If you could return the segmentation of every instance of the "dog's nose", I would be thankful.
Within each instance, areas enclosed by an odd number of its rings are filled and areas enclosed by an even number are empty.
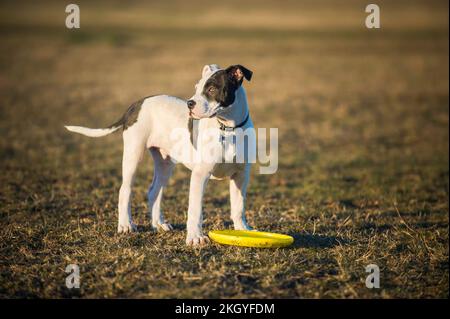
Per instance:
[[[188,100],[187,103],[188,108],[192,110],[195,106],[196,104],[196,102],[192,100]]]

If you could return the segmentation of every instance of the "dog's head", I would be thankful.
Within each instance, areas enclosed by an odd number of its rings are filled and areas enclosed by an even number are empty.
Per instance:
[[[241,65],[233,65],[225,69],[221,69],[216,65],[205,65],[202,72],[202,77],[195,87],[195,94],[187,102],[190,116],[196,119],[213,117],[220,112],[234,103],[236,95],[236,91],[240,88],[244,79],[250,81],[252,77],[252,71],[249,70]]]

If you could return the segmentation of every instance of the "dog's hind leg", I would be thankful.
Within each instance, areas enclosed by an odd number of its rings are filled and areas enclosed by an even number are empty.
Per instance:
[[[145,141],[140,138],[136,127],[132,127],[123,132],[123,139],[124,145],[122,167],[122,184],[119,193],[119,201],[118,208],[119,212],[118,221],[118,233],[124,233],[136,231],[136,226],[132,223],[131,206],[131,189],[138,164],[145,148]]]
[[[171,225],[164,220],[163,214],[161,210],[161,202],[163,194],[163,191],[168,182],[169,179],[173,173],[173,169],[175,165],[172,161],[169,156],[165,157],[161,154],[161,151],[157,148],[151,147],[150,152],[154,161],[154,175],[152,183],[147,194],[148,198],[148,204],[151,211],[152,225],[155,230],[162,229],[160,230],[169,231],[173,229]]]
[[[252,230],[252,228],[248,226],[245,216],[245,207],[246,191],[249,180],[250,168],[250,164],[247,164],[244,170],[240,171],[232,176],[230,180],[230,194],[231,214],[231,218],[234,224],[234,228],[237,230]]]

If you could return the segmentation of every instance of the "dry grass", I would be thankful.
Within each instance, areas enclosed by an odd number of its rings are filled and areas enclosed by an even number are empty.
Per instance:
[[[0,136],[0,222],[0,297],[189,297],[200,298],[223,297],[416,298],[448,297],[449,281],[448,256],[449,127],[448,62],[448,5],[447,1],[381,2],[383,28],[378,31],[363,29],[364,5],[361,1],[338,2],[288,1],[282,6],[275,2],[245,2],[236,13],[233,4],[183,1],[146,4],[137,1],[129,4],[81,3],[82,29],[70,32],[64,28],[64,8],[59,1],[46,3],[17,5],[14,1],[0,3]],[[149,157],[141,165],[134,190],[133,212],[141,232],[125,237],[115,234],[122,145],[120,134],[99,140],[85,138],[63,131],[63,123],[103,126],[118,118],[131,101],[150,94],[162,93],[190,97],[204,63],[225,65],[240,63],[255,71],[254,80],[247,85],[253,120],[258,127],[279,127],[280,136],[280,160],[278,174],[269,176],[253,174],[248,195],[248,220],[259,229],[292,234],[297,240],[292,248],[276,250],[239,249],[213,245],[198,251],[184,247],[189,171],[179,166],[165,194],[164,208],[168,219],[177,226],[173,233],[153,233],[150,229],[145,196],[153,168]],[[205,230],[230,227],[227,183],[210,182],[205,199]],[[365,265],[376,262],[382,270],[381,290],[365,289]],[[65,289],[65,265],[75,263],[81,266],[81,290]]]

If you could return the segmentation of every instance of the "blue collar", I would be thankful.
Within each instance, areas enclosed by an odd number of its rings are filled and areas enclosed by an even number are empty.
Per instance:
[[[249,112],[243,122],[240,123],[240,124],[233,127],[230,127],[223,124],[222,122],[218,121],[219,125],[219,129],[223,131],[233,131],[237,128],[243,127],[248,121],[249,119],[249,114],[250,116]]]

